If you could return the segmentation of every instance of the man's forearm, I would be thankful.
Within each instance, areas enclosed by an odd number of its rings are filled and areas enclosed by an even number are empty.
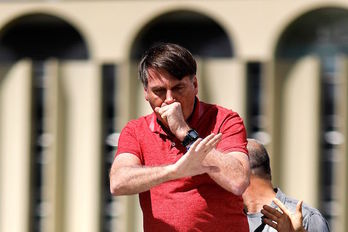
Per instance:
[[[168,166],[151,167],[137,166],[128,166],[122,167],[116,170],[111,170],[110,175],[110,190],[113,195],[126,195],[135,194],[146,191],[155,186],[167,181],[171,180],[175,178],[173,174],[172,168],[169,164]]]
[[[188,152],[183,155],[178,161],[173,164],[170,164],[166,166],[146,167],[140,165],[140,160],[134,155],[130,153],[123,153],[117,156],[114,161],[110,173],[110,190],[113,195],[125,195],[138,193],[146,191],[159,184],[168,181],[185,177],[199,175],[205,173],[211,173],[217,168],[212,166],[206,167],[201,163],[221,139],[221,134],[216,135],[212,134],[203,139],[197,139],[192,145]]]
[[[224,154],[215,149],[209,153],[204,161],[204,165],[210,165],[215,166],[219,168],[219,172],[208,173],[213,180],[222,187],[231,192],[237,195],[241,195],[245,190],[249,184],[250,169],[249,164],[248,158],[246,154],[239,152],[235,152]]]

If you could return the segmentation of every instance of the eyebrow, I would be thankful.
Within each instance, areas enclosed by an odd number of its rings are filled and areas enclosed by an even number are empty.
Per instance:
[[[153,86],[155,87],[151,87],[152,92],[153,91],[167,89],[165,87],[157,86]],[[184,83],[179,83],[175,85],[170,89],[173,89],[184,86]]]
[[[152,89],[150,90],[155,91],[163,90],[166,88],[158,86],[155,86],[150,88]]]
[[[174,88],[181,87],[185,85],[184,83],[179,83],[172,88]]]

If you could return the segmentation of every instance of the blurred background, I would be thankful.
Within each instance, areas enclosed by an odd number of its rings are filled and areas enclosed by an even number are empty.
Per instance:
[[[137,196],[115,197],[110,196],[108,174],[117,145],[118,134],[128,120],[152,112],[143,97],[142,85],[137,81],[137,63],[143,51],[155,42],[175,42],[189,49],[198,60],[199,98],[204,101],[220,104],[236,111],[243,117],[249,137],[257,138],[265,144],[270,152],[274,184],[286,193],[319,209],[335,232],[348,231],[348,206],[346,194],[348,187],[347,135],[348,131],[348,0],[229,0],[206,1],[201,0],[183,1],[179,0],[163,1],[140,0],[128,1],[58,1],[23,1],[0,1],[0,232],[77,232],[142,231],[142,216]]]

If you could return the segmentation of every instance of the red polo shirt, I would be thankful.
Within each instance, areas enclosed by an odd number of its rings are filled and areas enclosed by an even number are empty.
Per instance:
[[[151,231],[180,231],[184,232],[191,231],[236,231],[240,232],[249,231],[247,219],[243,211],[243,202],[241,196],[237,196],[227,191],[214,182],[207,173],[195,176],[179,179],[163,183],[145,192],[139,194],[140,202],[143,213],[144,227],[144,232]],[[130,121],[122,131],[120,136],[116,155],[123,153],[130,153],[136,155],[144,166],[157,166],[175,163],[186,152],[186,148],[182,146],[181,142],[159,124],[156,119],[156,114],[152,114]],[[188,122],[191,128],[195,129],[203,138],[212,133],[222,133],[222,138],[216,149],[225,153],[233,151],[239,151],[247,154],[246,143],[246,132],[242,120],[237,113],[219,106],[203,103],[197,99],[194,111]]]

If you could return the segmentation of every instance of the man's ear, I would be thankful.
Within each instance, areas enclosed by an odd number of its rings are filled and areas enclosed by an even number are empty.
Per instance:
[[[148,91],[146,90],[148,90],[145,86],[144,88],[144,96],[146,101],[148,101]]]
[[[196,75],[193,77],[193,81],[192,79],[195,91],[195,95],[199,94],[198,93],[198,83]]]

